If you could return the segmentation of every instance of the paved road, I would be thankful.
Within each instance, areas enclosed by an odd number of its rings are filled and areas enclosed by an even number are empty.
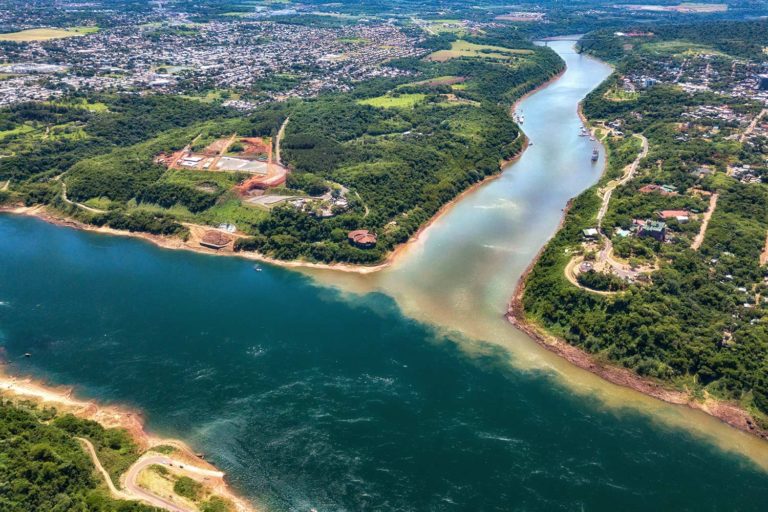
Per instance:
[[[113,497],[118,499],[142,501],[153,506],[173,512],[196,512],[196,509],[184,507],[175,503],[169,499],[156,495],[140,487],[137,482],[138,476],[143,470],[153,465],[167,466],[174,467],[186,473],[200,477],[223,478],[223,472],[206,469],[182,463],[164,455],[144,455],[130,467],[125,476],[125,490],[120,490],[115,487],[108,473],[102,465],[91,442],[84,438],[77,438],[85,447],[98,471],[103,477]]]
[[[138,476],[141,471],[153,465],[170,466],[178,468],[185,472],[206,477],[222,477],[224,473],[204,469],[193,466],[182,464],[175,460],[163,455],[149,455],[141,458],[128,469],[125,478],[125,488],[127,492],[154,506],[162,508],[171,512],[195,512],[194,509],[181,506],[163,497],[158,496],[140,487],[137,482]]]
[[[649,150],[649,146],[647,138],[640,134],[633,135],[641,140],[641,150],[634,161],[625,167],[624,174],[619,180],[615,180],[609,183],[603,191],[602,198],[602,203],[597,216],[597,228],[600,235],[604,242],[603,248],[598,255],[597,260],[598,264],[609,265],[615,274],[624,279],[634,280],[640,272],[631,269],[626,265],[613,259],[613,248],[611,239],[606,235],[602,229],[602,222],[609,206],[610,201],[613,192],[617,187],[622,186],[633,179],[641,160],[647,156]]]

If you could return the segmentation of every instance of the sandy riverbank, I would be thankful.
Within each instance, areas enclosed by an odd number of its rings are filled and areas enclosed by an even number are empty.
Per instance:
[[[154,436],[145,430],[143,417],[138,412],[119,406],[98,404],[94,401],[83,400],[73,396],[72,388],[50,386],[32,379],[13,376],[6,373],[0,367],[0,396],[15,400],[29,400],[47,406],[53,406],[60,412],[73,414],[79,417],[97,422],[106,428],[124,428],[143,452],[162,445],[173,446],[178,452],[168,456],[179,462],[212,471],[219,471],[216,467],[206,461],[182,441],[175,439],[166,439]],[[216,493],[234,504],[238,512],[256,512],[252,505],[232,491],[222,477],[218,482],[211,482],[211,487]]]
[[[0,213],[33,216],[45,221],[59,226],[72,228],[90,232],[118,236],[127,236],[142,239],[164,249],[187,250],[204,254],[223,256],[232,256],[286,268],[299,268],[366,274],[377,272],[390,267],[398,260],[408,247],[416,243],[424,232],[465,197],[487,183],[501,176],[505,168],[521,158],[528,146],[528,139],[521,127],[520,134],[523,138],[522,148],[514,156],[500,162],[499,172],[489,176],[473,184],[444,205],[405,242],[397,245],[382,262],[374,265],[360,265],[344,263],[318,263],[299,260],[280,260],[254,252],[236,252],[229,246],[218,250],[204,247],[199,244],[199,237],[193,236],[186,240],[172,236],[166,236],[140,232],[132,232],[87,224],[54,212],[42,205],[29,207],[19,205],[9,206],[0,206]],[[564,66],[558,73],[517,99],[510,108],[510,116],[522,101],[559,79],[566,71]],[[185,225],[199,230],[215,228],[190,224]],[[287,126],[287,118],[280,130]]]
[[[378,272],[392,266],[401,256],[408,247],[419,241],[421,235],[432,225],[465,197],[487,183],[501,176],[505,168],[519,159],[527,148],[526,137],[523,146],[515,156],[501,162],[499,172],[489,176],[473,184],[444,205],[405,242],[397,245],[381,263],[371,266],[340,263],[329,264],[309,262],[301,260],[280,260],[254,252],[235,252],[230,245],[218,250],[201,246],[195,233],[186,240],[173,236],[156,235],[150,233],[119,230],[103,226],[94,226],[59,214],[42,205],[29,207],[17,205],[0,207],[0,213],[32,216],[61,227],[67,227],[89,232],[115,236],[139,238],[164,249],[177,250],[186,250],[209,255],[236,257],[286,268],[299,268],[336,271],[363,274]],[[213,227],[184,223],[192,231],[214,229]],[[235,238],[244,236],[235,234]]]

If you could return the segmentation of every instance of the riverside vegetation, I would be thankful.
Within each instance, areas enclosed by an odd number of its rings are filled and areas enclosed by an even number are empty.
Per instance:
[[[75,95],[52,104],[24,104],[0,110],[0,182],[10,180],[9,190],[0,199],[46,206],[81,222],[126,230],[185,237],[184,221],[210,225],[233,223],[247,237],[239,240],[236,249],[254,251],[279,259],[370,264],[381,261],[396,245],[405,241],[442,207],[471,185],[500,171],[500,163],[522,151],[524,138],[507,113],[512,102],[561,70],[564,63],[551,49],[536,47],[505,29],[481,35],[464,37],[461,44],[475,49],[467,55],[456,55],[442,62],[413,58],[388,63],[411,72],[413,78],[379,79],[359,84],[352,92],[321,95],[315,99],[265,105],[246,117],[221,107],[164,95],[124,97]],[[287,117],[291,116],[282,144],[282,160],[292,169],[285,186],[269,192],[286,195],[317,195],[342,185],[347,191],[350,208],[324,219],[286,205],[268,209],[247,204],[232,190],[245,174],[168,169],[153,162],[158,153],[179,150],[196,137],[198,146],[234,132],[242,136],[273,136]],[[368,229],[379,236],[375,247],[363,249],[347,243],[346,233],[355,229]],[[445,34],[424,41],[424,55],[451,49],[458,36]],[[63,200],[63,186],[70,202]]]
[[[157,509],[139,503],[112,499],[88,456],[76,436],[88,438],[94,445],[104,465],[114,478],[139,457],[139,450],[124,430],[105,429],[95,422],[79,419],[71,415],[57,415],[54,409],[37,407],[30,403],[15,404],[0,399],[0,436],[4,441],[0,446],[0,487],[0,509],[10,512],[24,512],[32,510],[114,512],[153,512]]]
[[[643,36],[629,38],[602,31],[585,38],[584,49],[615,64],[616,72],[583,102],[584,115],[606,136],[610,164],[600,182],[574,200],[561,229],[546,248],[527,278],[523,304],[528,319],[600,359],[618,364],[671,387],[689,391],[694,398],[713,397],[737,402],[751,413],[760,427],[768,427],[768,306],[764,297],[768,288],[768,271],[761,256],[768,231],[768,188],[766,184],[766,134],[749,131],[749,124],[765,106],[751,99],[758,86],[744,79],[765,60],[768,31],[765,22],[724,22],[717,25],[642,27]],[[619,282],[621,293],[597,294],[570,284],[563,271],[573,255],[582,251],[582,229],[594,227],[601,202],[596,192],[609,181],[620,176],[624,167],[637,155],[636,138],[630,134],[644,134],[651,147],[647,157],[641,161],[636,177],[615,191],[601,228],[614,242],[614,253],[632,265],[654,265],[649,281]],[[655,218],[660,210],[682,210],[691,216],[690,221],[667,220],[665,241],[627,234],[636,219]],[[702,224],[714,193],[719,197],[708,227]],[[606,274],[604,289],[614,290],[617,278]],[[649,186],[668,186],[669,193],[650,192]],[[699,246],[693,243],[700,230],[704,237]]]

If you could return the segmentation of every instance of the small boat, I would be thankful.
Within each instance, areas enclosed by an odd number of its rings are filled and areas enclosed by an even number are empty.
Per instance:
[[[597,149],[593,149],[592,155],[591,158],[592,161],[595,162],[598,160],[599,156],[599,152]]]
[[[31,357],[31,353],[28,352],[24,354],[25,359],[26,358],[30,358]]]
[[[590,139],[590,141],[596,141],[595,137],[593,136],[591,136]]]
[[[533,141],[529,141],[528,146],[533,146],[534,142],[533,144]]]
[[[257,264],[258,265],[254,265],[253,268],[256,272],[261,272],[263,269]]]

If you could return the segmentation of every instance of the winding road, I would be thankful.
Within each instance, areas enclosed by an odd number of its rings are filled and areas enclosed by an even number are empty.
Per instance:
[[[146,454],[139,458],[128,470],[125,475],[125,490],[121,490],[116,487],[99,459],[94,446],[88,439],[77,437],[78,441],[84,446],[97,470],[102,476],[112,496],[117,499],[144,502],[152,506],[173,512],[197,512],[196,509],[182,506],[166,498],[154,494],[138,485],[137,481],[140,472],[154,465],[173,467],[198,479],[211,477],[216,478],[223,478],[224,472],[205,469],[183,463],[164,455],[156,454]]]
[[[613,247],[611,239],[604,232],[602,228],[602,221],[607,212],[613,192],[617,187],[624,185],[633,179],[640,162],[648,155],[649,147],[647,138],[640,134],[632,135],[641,140],[641,149],[634,161],[627,165],[621,178],[617,180],[612,180],[603,188],[599,190],[598,195],[602,198],[602,203],[597,215],[597,229],[604,242],[603,247],[597,257],[596,269],[606,265],[620,278],[631,280],[636,278],[639,272],[630,268],[626,264],[616,261],[613,257]],[[575,258],[565,267],[565,275],[570,282],[578,287],[591,292],[608,295],[618,293],[593,290],[580,284],[576,278],[578,265],[581,261]]]

